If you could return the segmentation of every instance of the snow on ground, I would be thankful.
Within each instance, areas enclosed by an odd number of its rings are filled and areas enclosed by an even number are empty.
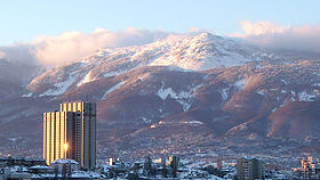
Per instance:
[[[316,99],[316,95],[307,93],[306,91],[303,91],[298,93],[299,101],[312,102],[315,97]]]
[[[320,87],[320,83],[313,83],[312,86],[316,87]]]
[[[31,92],[27,94],[23,94],[22,97],[30,97],[34,94]]]
[[[48,96],[58,96],[64,94],[67,89],[72,85],[76,78],[73,76],[69,75],[69,78],[65,81],[57,83],[53,86],[55,86],[55,89],[50,89],[43,93],[39,95],[39,97]]]
[[[199,125],[205,124],[200,121],[184,121],[181,123],[188,124],[201,124]]]
[[[177,100],[177,102],[181,104],[183,108],[183,110],[184,112],[189,110],[192,104],[192,102],[187,102],[184,100]]]
[[[169,97],[176,100],[177,102],[183,106],[183,110],[185,111],[189,110],[192,104],[192,100],[197,89],[201,87],[203,85],[199,85],[193,88],[192,88],[188,91],[181,91],[178,93],[174,91],[171,87],[167,88],[164,88],[164,84],[162,82],[162,86],[157,93],[157,94],[162,100],[166,100]]]
[[[186,168],[189,169],[195,169],[199,167],[203,167],[209,165],[211,165],[206,162],[202,161],[197,161],[199,162],[193,162],[190,164],[186,164]]]
[[[258,94],[262,96],[264,96],[265,92],[264,94],[264,90],[261,90],[257,91]]]
[[[142,120],[147,124],[149,124],[153,121],[152,120],[145,117],[142,117]]]
[[[170,88],[165,89],[161,88],[161,90],[160,88],[157,94],[162,100],[166,100],[168,97],[169,96],[170,96],[175,99],[177,98],[177,96],[175,92]]]
[[[245,85],[245,79],[241,79],[237,81],[234,83],[234,86],[238,88],[240,90],[242,90]]]
[[[290,98],[292,102],[296,101],[296,92],[291,90],[290,92],[291,94],[291,98]]]
[[[241,65],[247,62],[261,60],[271,55],[265,53],[259,52],[257,50],[229,39],[216,36],[206,33],[205,33],[189,38],[187,38],[182,41],[177,41],[176,43],[162,42],[161,46],[168,51],[158,58],[157,57],[154,61],[148,65],[152,66],[174,66],[189,70],[202,70],[226,66],[232,66]],[[251,55],[253,51],[257,52],[255,55]]]
[[[92,82],[93,81],[97,79],[94,77],[92,77],[92,73],[90,70],[90,72],[86,74],[82,80],[77,84],[77,88],[78,87],[86,83]]]
[[[78,162],[72,159],[57,159],[53,161],[52,164],[80,164]]]
[[[227,100],[228,96],[228,89],[227,88],[223,88],[221,91],[221,94],[223,101]]]
[[[276,107],[272,109],[272,113],[276,111],[278,109]]]
[[[203,125],[204,123],[200,121],[185,121],[171,122],[167,122],[161,121],[157,124],[163,125],[168,124],[183,124],[198,125]]]
[[[125,82],[126,81],[122,81],[118,83],[106,91],[101,99],[104,100],[102,99],[106,99],[107,96],[115,90],[122,86]]]
[[[283,85],[288,85],[288,82],[286,80],[282,79],[281,82],[285,84]]]
[[[102,75],[105,77],[110,77],[118,75],[127,71],[121,72],[123,71],[112,71],[114,72],[109,72]]]
[[[237,53],[233,53],[229,52],[228,54],[225,54],[225,56],[219,57],[215,57],[216,61],[217,61],[215,66],[211,66],[214,64],[210,63],[210,65],[207,60],[207,66],[203,69],[207,69],[216,67],[220,67],[224,66],[227,67],[232,66],[236,66],[241,65],[247,62],[252,61],[252,59],[250,59],[246,58],[241,55]],[[218,47],[217,45],[216,48]]]
[[[261,69],[262,67],[259,63],[257,66],[256,64],[256,69]]]
[[[281,103],[279,107],[282,107],[286,105],[287,104],[287,100],[284,100],[282,103],[282,105]],[[293,101],[295,100],[291,98],[292,102]]]

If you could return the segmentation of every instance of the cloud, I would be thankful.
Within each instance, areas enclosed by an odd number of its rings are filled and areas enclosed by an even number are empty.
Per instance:
[[[252,35],[256,35],[256,36],[268,34],[281,33],[285,32],[288,28],[277,24],[272,24],[271,22],[267,21],[261,21],[254,23],[253,23],[249,21],[241,21],[240,23],[241,27],[245,34],[243,35],[245,36]],[[244,34],[239,34],[239,36],[240,36]]]
[[[164,39],[173,40],[179,39],[192,36],[198,33],[205,32],[206,30],[195,28],[191,28],[185,33],[175,33],[159,30],[153,31],[134,28],[128,28],[122,31],[112,31],[99,27],[90,33],[86,33],[75,31],[66,32],[60,35],[54,36],[35,36],[31,42],[19,43],[5,47],[0,47],[0,58],[6,58],[13,62],[17,62],[50,65],[62,65],[77,61],[100,48],[116,48],[128,46],[141,45],[151,43],[155,41]],[[251,22],[249,21],[242,21],[240,24],[242,29],[242,33],[238,33],[227,35],[229,36],[243,39],[253,44],[263,47],[281,49],[294,49],[320,52],[320,25],[306,26],[284,26],[266,21]]]
[[[260,21],[255,23],[248,21],[244,21],[240,23],[243,33],[232,34],[229,36],[240,38],[252,43],[263,47],[279,49],[291,49],[307,51],[311,51],[320,52],[319,45],[320,47],[320,24],[315,25],[311,26],[309,25],[293,26],[287,27],[289,26],[283,26],[266,21]]]
[[[181,33],[168,32],[160,30],[153,31],[134,28],[128,28],[122,31],[111,31],[110,30],[99,27],[90,33],[85,33],[76,31],[64,32],[63,34],[55,36],[49,36],[39,35],[34,37],[30,42],[18,43],[8,46],[0,47],[0,58],[4,58],[12,62],[16,62],[54,66],[59,66],[79,61],[86,56],[100,48],[116,48],[129,46],[142,45],[165,39],[170,40],[175,40],[188,37],[197,33],[196,31],[200,32],[200,30],[193,29],[193,32]]]
[[[28,44],[20,43],[16,43],[16,44],[9,46],[4,47],[0,47],[0,79],[1,79],[19,86],[24,85],[32,79],[32,77],[38,73],[39,73],[39,69],[36,68],[38,64],[38,62],[35,57],[32,53],[32,46]]]
[[[99,48],[115,48],[127,46],[141,45],[153,42],[160,39],[171,38],[176,38],[182,35],[181,34],[164,32],[165,31],[152,31],[144,30],[133,28],[129,28],[124,31],[112,32],[106,29],[102,28],[97,28],[91,33],[83,33],[75,31],[71,32],[66,32],[59,36],[35,36],[31,43],[34,47],[33,52],[36,58],[42,63],[52,65],[58,65],[65,64],[70,62],[79,61],[79,59],[85,56]]]
[[[18,63],[22,65],[27,64],[31,65],[37,63],[37,61],[35,57],[31,51],[32,51],[33,46],[29,44],[21,43],[16,43],[16,44],[9,46],[4,47],[0,47],[0,59],[4,59],[12,63]]]
[[[6,57],[6,54],[4,52],[0,51],[0,59],[2,59]]]

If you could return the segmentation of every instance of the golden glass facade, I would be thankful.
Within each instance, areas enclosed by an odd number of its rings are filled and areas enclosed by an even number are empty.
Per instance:
[[[51,112],[47,113],[44,113],[43,122],[43,158],[47,159],[46,160],[46,163],[49,164],[56,159],[66,158],[66,156],[64,150],[64,145],[66,142],[66,113],[68,112]]]
[[[48,165],[53,161],[57,159],[66,158],[70,158],[78,161],[83,169],[92,170],[95,168],[96,154],[96,107],[95,103],[81,102],[70,102],[66,103],[60,104],[60,111],[44,113],[43,120],[43,158],[45,158]]]

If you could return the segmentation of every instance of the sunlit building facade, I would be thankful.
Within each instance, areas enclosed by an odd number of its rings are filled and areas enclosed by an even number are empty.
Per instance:
[[[43,157],[48,165],[53,161],[57,159],[61,159],[68,158],[76,160],[80,163],[82,169],[89,170],[95,169],[96,159],[96,104],[87,102],[69,102],[67,103],[60,104],[60,111],[44,113],[43,118]]]

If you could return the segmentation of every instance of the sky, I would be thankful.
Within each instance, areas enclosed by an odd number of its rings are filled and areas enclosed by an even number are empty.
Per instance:
[[[193,32],[207,31],[219,35],[241,38],[259,46],[283,48],[287,47],[293,49],[319,51],[314,47],[320,45],[320,1],[316,0],[218,0],[114,0],[12,0],[0,0],[0,57],[10,56],[14,50],[27,51],[38,60],[46,63],[53,64],[60,59],[76,59],[100,47],[107,47],[111,48],[149,43],[161,39]],[[61,56],[56,54],[66,54]]]
[[[98,26],[113,31],[120,31],[130,27],[141,29],[154,30],[161,30],[171,32],[185,32],[192,28],[204,29],[222,34],[241,32],[241,28],[238,22],[246,20],[254,22],[259,21],[268,21],[285,26],[298,25],[313,25],[320,22],[319,9],[320,5],[320,1],[316,0],[310,0],[306,1],[300,0],[210,0],[118,0],[66,0],[1,0],[0,3],[0,45],[7,45],[16,42],[22,42],[31,41],[35,35],[58,35],[68,31],[77,31],[87,33],[94,31]]]

